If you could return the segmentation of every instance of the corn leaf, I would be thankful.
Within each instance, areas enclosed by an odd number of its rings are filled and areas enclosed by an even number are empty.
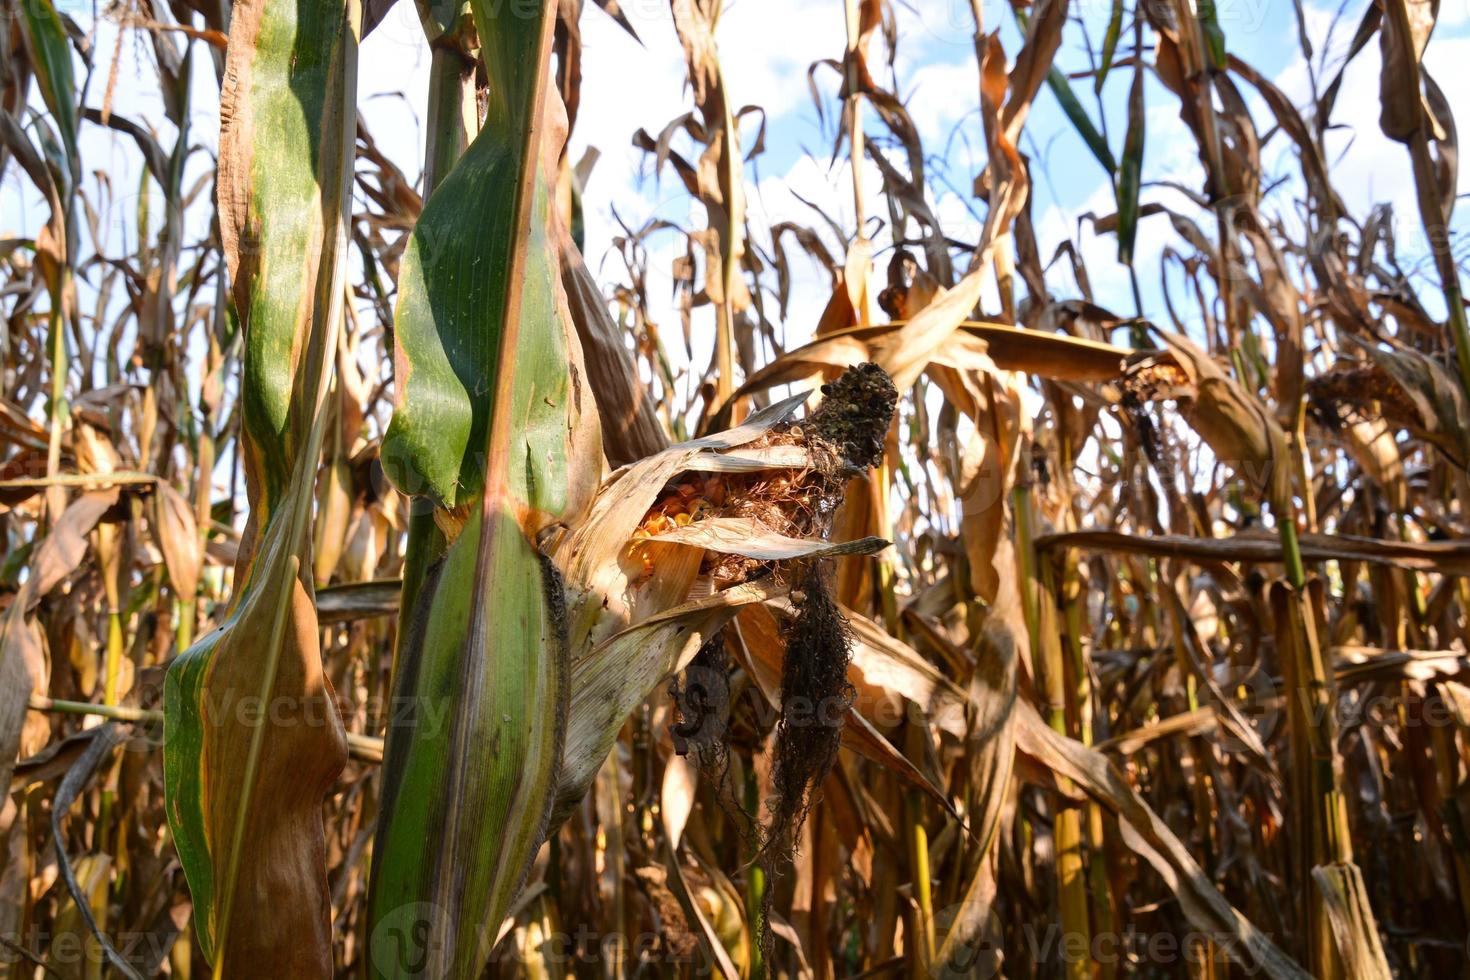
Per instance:
[[[1093,89],[1097,93],[1101,93],[1108,74],[1111,69],[1121,35],[1124,7],[1123,0],[1113,0],[1108,22],[1100,49],[1099,63]]]
[[[1052,67],[1048,73],[1047,82],[1063,111],[1096,160],[1110,176],[1116,174],[1118,166],[1105,139],[1093,123],[1064,73],[1058,68]]]
[[[1155,868],[1176,897],[1189,921],[1225,949],[1231,959],[1270,977],[1304,980],[1310,975],[1277,947],[1270,938],[1222,897],[1179,839],[1102,754],[1052,730],[1029,703],[1017,702],[1017,744],[1019,749],[1048,770],[1071,780],[1117,815],[1126,845]]]
[[[70,46],[64,26],[51,0],[24,0],[21,4],[25,34],[32,62],[43,99],[58,128],[65,151],[69,177],[74,181],[79,177],[80,158],[77,150],[78,118],[75,82]]]
[[[485,127],[429,198],[404,251],[395,319],[395,411],[381,448],[382,462],[389,477],[403,493],[427,496],[443,508],[461,508],[480,498],[494,462],[486,457],[496,393],[511,395],[499,372],[515,363],[524,394],[542,383],[537,395],[561,403],[553,392],[568,392],[585,380],[580,364],[569,373],[566,336],[519,331],[519,321],[565,325],[569,315],[558,282],[560,270],[548,176],[536,167],[544,127],[565,134],[565,117],[541,121],[544,65],[536,72],[524,70],[534,36],[526,33],[546,15],[544,10],[529,18],[495,5],[474,6],[485,60],[492,74]],[[552,460],[536,454],[525,471],[545,513],[560,513],[565,507],[563,482],[551,478],[554,470],[566,467],[566,452],[554,448]],[[511,258],[520,255],[526,282],[513,281]],[[534,420],[542,426],[555,426],[558,409]],[[526,182],[525,215],[515,191]]]
[[[1221,538],[1198,538],[1182,535],[1152,535],[1088,530],[1037,536],[1036,543],[1039,550],[1077,548],[1208,562],[1280,563],[1285,560],[1279,538],[1267,533],[1243,533]],[[1462,541],[1389,541],[1356,535],[1307,533],[1299,536],[1301,557],[1305,562],[1360,561],[1425,572],[1436,571],[1459,575],[1470,574],[1470,543]]]
[[[999,369],[1033,374],[1053,380],[1088,381],[1119,379],[1130,349],[1070,335],[1019,328],[1006,324],[961,319],[955,332],[931,354],[930,363],[960,369]],[[850,328],[821,337],[801,347],[788,352],[754,373],[736,393],[736,397],[804,379],[821,370],[847,368],[871,359],[872,355],[907,325],[909,321],[894,321],[879,326]]]
[[[1454,376],[1441,363],[1413,349],[1386,351],[1372,345],[1362,344],[1366,353],[1392,380],[1412,405],[1418,417],[1409,423],[1412,431],[1434,445],[1457,466],[1463,468],[1470,464],[1470,398]]]
[[[1321,895],[1346,975],[1357,980],[1388,980],[1393,976],[1384,955],[1362,874],[1354,863],[1318,865],[1312,869],[1312,880]]]
[[[1187,419],[1220,460],[1261,493],[1265,499],[1282,510],[1289,499],[1291,474],[1286,438],[1280,424],[1259,397],[1225,372],[1214,359],[1183,335],[1160,330],[1159,334],[1173,355],[1175,361],[1188,377],[1192,388],[1182,406]]]
[[[304,7],[245,0],[234,7],[223,98],[219,185],[221,228],[245,340],[241,444],[252,512],[237,560],[238,587],[222,625],[177,658],[166,673],[164,766],[167,815],[194,901],[196,936],[218,975],[331,976],[331,924],[321,803],[345,762],[348,748],[333,693],[322,667],[319,628],[312,595],[310,522],[318,457],[328,414],[323,410],[343,311],[344,243],[356,122],[356,52],[359,11],[355,2]]]
[[[1406,142],[1424,123],[1426,115],[1421,86],[1420,70],[1423,56],[1436,22],[1439,4],[1434,0],[1390,0],[1380,7],[1389,15],[1383,20],[1379,35],[1383,66],[1380,78],[1381,130],[1391,139]]]
[[[817,539],[797,539],[766,530],[752,518],[710,518],[655,536],[652,540],[690,545],[726,554],[740,555],[765,561],[781,561],[794,559],[873,554],[888,546],[888,542],[881,538],[869,537],[842,543],[831,543]]]
[[[703,644],[743,608],[769,599],[779,591],[771,582],[765,581],[733,587],[669,609],[615,634],[574,659],[572,678],[572,710],[569,717],[566,751],[560,774],[556,814],[564,818],[586,793],[630,713],[644,701],[661,680],[687,665]]]

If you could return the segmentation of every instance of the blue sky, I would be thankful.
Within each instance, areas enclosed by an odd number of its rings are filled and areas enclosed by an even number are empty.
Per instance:
[[[790,4],[764,0],[733,0],[722,15],[718,37],[727,84],[736,105],[759,104],[766,110],[766,151],[746,172],[753,229],[786,219],[823,229],[824,223],[801,199],[817,203],[850,232],[852,212],[846,156],[831,162],[838,78],[828,70],[818,74],[828,116],[820,121],[808,87],[807,66],[819,59],[840,57],[845,43],[842,0]],[[682,57],[665,0],[628,0],[622,6],[643,40],[640,45],[589,1],[583,17],[584,85],[571,158],[594,146],[601,154],[586,190],[587,258],[605,286],[622,279],[621,262],[608,255],[617,213],[634,228],[655,215],[695,229],[705,218],[670,172],[655,181],[648,160],[629,141],[640,126],[654,133],[691,106]],[[967,193],[984,160],[969,0],[894,0],[900,38],[895,65],[898,93],[907,101],[924,141],[938,213],[949,236],[974,241],[984,207]],[[1069,125],[1048,89],[1041,90],[1021,148],[1033,157],[1033,214],[1044,261],[1069,237],[1085,255],[1099,303],[1131,314],[1133,300],[1112,236],[1095,236],[1077,216],[1114,210],[1107,177]],[[1378,59],[1376,41],[1349,68],[1333,121],[1344,127],[1331,136],[1333,179],[1354,214],[1361,218],[1376,201],[1395,203],[1401,249],[1414,254],[1419,224],[1406,150],[1378,132]],[[419,173],[429,57],[414,8],[403,0],[362,47],[360,109],[378,143],[412,179]],[[1271,78],[1301,106],[1309,100],[1308,68],[1300,50],[1293,4],[1285,0],[1217,0],[1229,48]],[[1145,181],[1174,180],[1198,189],[1203,174],[1173,97],[1150,77]],[[132,237],[139,161],[130,140],[89,124],[82,143],[88,169],[111,168],[115,204],[107,221],[112,235]],[[1470,0],[1444,0],[1426,62],[1459,110],[1464,101],[1463,65],[1470,61]],[[171,140],[145,43],[125,40],[114,104],[118,112],[158,127]],[[1318,62],[1331,76],[1369,0],[1349,0],[1333,28],[1337,7],[1326,0],[1303,0],[1303,11]],[[827,298],[826,275],[795,251],[793,298],[783,332],[789,345],[806,338]],[[654,240],[650,266],[654,316],[672,343],[679,333],[667,270],[684,244],[667,233]],[[0,236],[33,235],[45,211],[12,168],[0,189]],[[1142,223],[1137,261],[1147,313],[1163,318],[1157,283],[1160,252],[1173,234],[1161,216]],[[198,44],[193,137],[212,151],[218,128],[217,91]],[[74,0],[66,8],[95,38],[99,67],[86,101],[98,106],[117,31]],[[1114,154],[1122,148],[1129,70],[1111,75],[1102,100]],[[986,29],[999,29],[1007,55],[1014,58],[1022,42],[1007,0],[985,0]],[[1068,72],[1087,68],[1082,26],[1070,24],[1057,63]],[[1111,10],[1111,0],[1073,0],[1095,46]],[[1269,173],[1288,176],[1298,172],[1290,146],[1278,134],[1264,152]],[[705,309],[695,314],[694,363],[708,358],[712,320]],[[1288,182],[1267,206],[1289,218],[1295,186]],[[1142,197],[1190,208],[1176,192],[1146,185]],[[868,214],[885,214],[876,197],[881,181],[870,163],[864,181],[873,199]],[[1060,298],[1075,295],[1069,273],[1057,268],[1051,285]],[[1271,120],[1244,84],[1262,134]],[[1074,85],[1096,120],[1090,79]],[[887,235],[875,234],[880,275]],[[1470,191],[1470,167],[1461,168],[1460,192]],[[192,168],[202,174],[209,162],[199,154]],[[1423,291],[1431,309],[1437,309],[1432,287]],[[827,234],[829,248],[840,255],[840,244]],[[1463,207],[1454,227],[1466,227]]]
[[[766,152],[748,172],[753,217],[823,224],[796,196],[815,202],[851,229],[850,183],[845,158],[830,166],[837,80],[831,71],[818,75],[829,103],[824,127],[808,91],[807,66],[817,59],[839,57],[845,40],[841,2],[795,4],[789,13],[774,14],[768,1],[734,0],[723,13],[718,40],[728,85],[736,104],[759,103],[767,109]],[[584,94],[572,156],[591,144],[603,151],[587,194],[589,258],[595,269],[614,229],[612,206],[632,225],[652,213],[698,227],[704,218],[671,176],[656,184],[627,138],[640,125],[654,132],[692,104],[682,85],[682,61],[665,6],[651,1],[626,7],[645,43],[642,48],[589,6],[584,22]],[[971,20],[967,0],[898,1],[897,87],[917,122],[931,161],[931,189],[948,235],[974,241],[983,204],[962,199],[984,160]],[[1075,238],[1086,257],[1099,301],[1123,313],[1133,312],[1126,271],[1115,262],[1116,242],[1077,224],[1079,214],[1112,212],[1112,194],[1104,172],[1072,129],[1049,91],[1043,88],[1027,126],[1023,149],[1033,157],[1033,212],[1044,260],[1064,238]],[[1375,41],[1349,67],[1333,121],[1347,127],[1331,137],[1332,163],[1334,180],[1354,214],[1362,216],[1378,201],[1394,201],[1402,243],[1412,252],[1419,225],[1406,149],[1383,138],[1377,129],[1379,60]],[[1292,4],[1283,0],[1222,0],[1218,12],[1230,48],[1304,105],[1311,93]],[[1170,179],[1198,189],[1203,179],[1194,144],[1178,117],[1177,100],[1150,76],[1147,83],[1148,135],[1144,180]],[[1470,56],[1470,0],[1445,0],[1427,62],[1456,104],[1463,99],[1462,66]],[[1319,75],[1334,73],[1368,2],[1348,2],[1334,25],[1337,7],[1307,1],[1303,11]],[[1160,216],[1143,222],[1137,263],[1149,313],[1162,318],[1156,284],[1159,254],[1173,232]],[[786,333],[794,341],[809,329],[827,296],[822,278],[813,267],[797,286]],[[1102,100],[1114,154],[1121,152],[1129,71],[1110,76]],[[1007,55],[1014,57],[1022,42],[1006,1],[989,0],[984,9],[987,30],[999,28]],[[1082,26],[1071,24],[1057,63],[1068,72],[1088,68]],[[1276,135],[1263,154],[1272,175],[1290,176],[1298,171],[1286,138]],[[1073,3],[1096,46],[1112,6],[1107,0]],[[1174,191],[1146,187],[1142,196],[1194,210]],[[1272,120],[1247,86],[1242,85],[1263,135]],[[1278,212],[1289,214],[1294,185],[1288,183],[1273,200]],[[1074,85],[1097,119],[1089,79]],[[655,272],[665,268],[677,244],[669,239],[667,256],[654,258]],[[1053,283],[1060,296],[1071,295],[1069,277]],[[605,279],[619,274],[616,262],[600,266]],[[864,182],[874,194],[881,182],[873,171]],[[1470,190],[1465,167],[1459,190]]]

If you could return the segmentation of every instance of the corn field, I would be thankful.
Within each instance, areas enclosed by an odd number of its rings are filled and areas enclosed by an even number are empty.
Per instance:
[[[11,977],[416,978],[1361,978],[1470,976],[1470,364],[1455,117],[1469,76],[1431,77],[1437,45],[1461,45],[1465,0],[1346,0],[1329,12],[1300,0],[1276,10],[1310,95],[1258,65],[1268,40],[1224,0],[972,0],[944,12],[958,92],[912,84],[927,56],[907,0],[736,1],[799,46],[818,140],[796,154],[840,186],[840,205],[772,217],[773,112],[745,100],[721,0],[620,7],[618,0],[119,0],[0,0],[0,780],[0,960]],[[589,57],[610,30],[629,45],[675,44],[684,65],[675,119],[617,135],[673,208],[606,218],[611,190],[570,147],[598,92],[632,103],[655,97]],[[369,57],[373,32],[409,25],[428,91],[399,99],[417,129],[371,130],[394,58]],[[1084,171],[1106,206],[1054,216],[1036,203]],[[924,118],[945,99],[973,106],[938,147]],[[1342,95],[1367,64],[1377,101]],[[1369,137],[1392,148],[1361,180]]]

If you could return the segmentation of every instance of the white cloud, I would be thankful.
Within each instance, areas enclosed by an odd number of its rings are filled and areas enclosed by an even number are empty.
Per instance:
[[[932,153],[943,153],[957,124],[967,127],[978,141],[983,130],[979,111],[979,74],[972,58],[969,62],[924,64],[904,79],[902,95],[907,99],[907,106],[927,150]]]

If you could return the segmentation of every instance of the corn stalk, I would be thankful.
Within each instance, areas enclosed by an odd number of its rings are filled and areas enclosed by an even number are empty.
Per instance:
[[[241,437],[251,509],[237,564],[238,587],[220,626],[174,660],[167,674],[164,759],[169,821],[194,900],[196,933],[217,977],[254,972],[330,976],[331,916],[321,804],[346,760],[347,746],[333,691],[323,669],[311,570],[311,523],[317,467],[329,414],[325,407],[343,312],[346,227],[356,125],[356,49],[361,14],[356,4],[314,7],[304,12],[261,1],[236,6],[223,101],[219,192],[222,230],[238,314],[246,337]]]

